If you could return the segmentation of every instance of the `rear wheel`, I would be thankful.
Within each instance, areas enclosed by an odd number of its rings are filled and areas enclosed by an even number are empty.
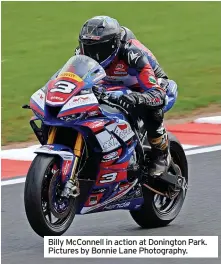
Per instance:
[[[61,192],[62,188],[60,172],[60,162],[59,158],[53,156],[49,156],[40,154],[34,160],[28,172],[25,185],[24,199],[25,205],[25,209],[28,220],[31,226],[36,233],[40,236],[51,236],[62,235],[68,228],[72,222],[75,216],[75,211],[76,207],[74,198],[68,198],[61,197]]]
[[[187,189],[183,190],[184,189],[179,189],[178,191],[174,191],[174,195],[172,199],[161,195],[154,192],[150,190],[145,187],[143,187],[144,204],[142,206],[139,210],[130,211],[131,215],[137,224],[144,228],[149,228],[165,226],[175,219],[179,213],[183,205],[186,195]],[[182,177],[184,177],[187,185],[188,181],[188,166],[185,154],[183,149],[181,145],[174,135],[169,134],[170,142],[170,150],[173,161],[177,165],[181,172]],[[167,183],[159,182],[159,186],[161,190],[170,188]],[[171,192],[172,194],[172,187]],[[169,169],[172,170],[172,168]]]

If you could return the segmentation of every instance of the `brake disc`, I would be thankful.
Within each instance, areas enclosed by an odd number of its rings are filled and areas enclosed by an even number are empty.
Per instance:
[[[61,192],[58,185],[59,183],[57,178],[59,174],[59,170],[55,173],[54,173],[52,177],[50,182],[49,187],[48,195],[49,205],[51,212],[56,218],[60,219],[66,217],[69,213],[71,209],[72,203],[70,202],[72,198],[66,199],[68,198],[62,197],[60,196],[59,192]],[[63,208],[64,210],[64,211],[62,210]]]

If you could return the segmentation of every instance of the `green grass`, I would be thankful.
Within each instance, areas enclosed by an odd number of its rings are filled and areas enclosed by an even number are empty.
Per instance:
[[[56,70],[65,63],[72,54],[77,43],[78,33],[82,23],[90,17],[95,15],[106,14],[117,18],[121,24],[131,28],[139,39],[150,48],[157,57],[170,78],[175,79],[179,86],[179,100],[171,112],[178,115],[186,111],[191,111],[199,107],[204,107],[214,103],[220,103],[221,91],[221,2],[215,2],[93,2],[2,2],[2,141],[4,145],[10,142],[26,141],[31,139],[32,132],[28,123],[31,112],[21,109],[21,105],[28,102],[32,93],[41,87]]]

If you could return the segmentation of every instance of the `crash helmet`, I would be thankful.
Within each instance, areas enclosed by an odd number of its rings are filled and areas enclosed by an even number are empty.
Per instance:
[[[81,29],[79,36],[79,40],[80,50],[81,54],[83,54],[92,58],[98,62],[101,66],[106,67],[113,61],[117,54],[119,50],[121,43],[121,34],[122,30],[117,20],[108,16],[95,16],[85,22]]]

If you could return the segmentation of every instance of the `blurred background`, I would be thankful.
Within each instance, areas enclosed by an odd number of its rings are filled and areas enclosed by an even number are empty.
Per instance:
[[[31,95],[38,89],[44,85],[47,81],[73,54],[75,48],[78,44],[78,33],[83,23],[89,18],[96,15],[109,15],[119,20],[120,24],[130,28],[135,34],[138,39],[152,51],[170,78],[177,81],[179,89],[178,101],[173,109],[167,114],[166,118],[190,115],[196,109],[211,106],[220,110],[221,92],[221,2],[2,2],[2,56],[1,60],[2,66],[2,145],[14,142],[22,142],[35,139],[28,122],[32,112],[21,109],[21,105],[28,103]]]

